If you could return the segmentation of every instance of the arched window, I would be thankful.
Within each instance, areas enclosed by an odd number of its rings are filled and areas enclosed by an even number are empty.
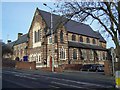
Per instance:
[[[103,54],[103,60],[106,60],[106,56],[104,51]]]
[[[60,42],[63,43],[63,31],[61,31],[60,34]]]
[[[77,50],[75,48],[73,51],[73,59],[77,59]]]
[[[38,41],[40,41],[40,30],[38,30]]]
[[[90,41],[88,37],[86,39],[87,44],[88,43],[90,43]]]
[[[41,60],[41,58],[39,54],[39,63]]]
[[[96,42],[94,38],[93,40],[93,44],[96,44]]]
[[[35,44],[37,40],[36,38],[37,34],[35,30],[34,35],[34,40]]]
[[[55,41],[53,42],[57,43],[58,39],[57,41],[57,36],[56,34],[54,38],[56,39],[54,39]]]
[[[83,38],[84,37],[80,36],[80,42],[83,42]]]
[[[65,50],[66,49],[62,48],[60,50],[60,59],[65,59]]]
[[[72,37],[72,41],[76,41],[76,37],[73,33]]]

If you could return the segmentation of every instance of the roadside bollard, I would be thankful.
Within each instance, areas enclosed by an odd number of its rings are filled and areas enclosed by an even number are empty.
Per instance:
[[[120,88],[120,71],[116,71],[115,78],[116,84],[116,88]]]

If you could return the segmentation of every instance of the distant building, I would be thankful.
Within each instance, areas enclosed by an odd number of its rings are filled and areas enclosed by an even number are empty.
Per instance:
[[[41,67],[50,66],[52,55],[52,42],[53,40],[54,46],[53,44],[54,50],[54,61],[55,67],[56,67],[63,64],[76,64],[95,63],[102,63],[107,59],[107,55],[106,42],[99,32],[97,32],[93,31],[91,27],[88,25],[71,20],[64,25],[56,27],[57,21],[61,20],[60,19],[60,16],[56,15],[53,14],[53,31],[54,31],[52,35],[54,36],[53,39],[54,40],[51,39],[50,24],[50,15],[52,15],[48,12],[40,10],[37,8],[34,15],[33,20],[32,22],[28,33],[24,35],[18,35],[19,37],[15,42],[13,47],[14,51],[14,59],[16,59],[18,57],[20,60],[23,59],[23,56],[27,56],[29,57],[28,59],[30,62],[35,61],[36,61],[36,67]]]

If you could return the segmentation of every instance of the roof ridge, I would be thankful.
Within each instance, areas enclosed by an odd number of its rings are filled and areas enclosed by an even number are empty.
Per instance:
[[[89,26],[88,24],[85,24],[81,22],[76,21],[71,19],[70,21],[73,21],[80,24],[88,25]],[[38,8],[38,10],[43,12],[51,14],[50,13],[50,12],[42,10]],[[53,13],[53,15],[58,16],[60,17],[61,16]],[[64,17],[64,18],[68,19],[65,17]],[[68,22],[69,22],[69,21],[68,20]]]

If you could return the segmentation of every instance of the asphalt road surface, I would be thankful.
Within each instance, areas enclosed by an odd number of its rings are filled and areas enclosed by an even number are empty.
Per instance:
[[[90,72],[73,72],[75,71],[69,72],[64,72],[60,73],[52,72],[47,72],[38,70],[32,71],[34,70],[18,70],[10,68],[4,68],[2,71],[2,86],[3,90],[5,88],[79,88],[87,90],[94,90],[100,88],[108,88],[106,89],[114,88],[115,84],[114,79],[113,77],[103,75],[102,73]]]

